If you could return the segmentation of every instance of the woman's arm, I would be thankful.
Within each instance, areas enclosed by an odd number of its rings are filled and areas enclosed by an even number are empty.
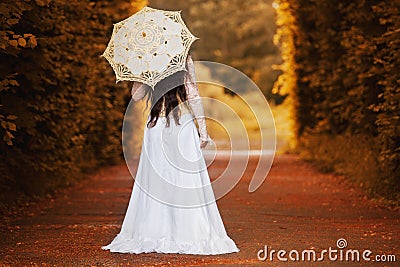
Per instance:
[[[210,140],[211,140],[209,136],[207,131],[205,118],[204,114],[204,110],[201,98],[199,94],[198,88],[196,83],[195,74],[194,64],[192,59],[189,54],[186,62],[188,71],[184,77],[184,81],[187,95],[187,99],[190,107],[194,115],[199,127],[200,140],[202,140],[201,147],[205,147]]]
[[[133,84],[131,92],[133,100],[136,101],[140,100],[141,99],[145,96],[146,92],[146,86],[142,83],[134,81]]]

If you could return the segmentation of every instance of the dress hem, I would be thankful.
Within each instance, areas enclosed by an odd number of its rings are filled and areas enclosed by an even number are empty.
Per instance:
[[[188,242],[171,240],[166,238],[156,240],[139,238],[139,239],[134,238],[134,239],[125,238],[119,234],[109,245],[100,247],[104,250],[110,250],[110,252],[136,254],[157,252],[155,253],[178,254],[209,255],[225,254],[238,252],[240,251],[236,246],[232,239],[228,237],[210,240],[205,240],[197,242]]]

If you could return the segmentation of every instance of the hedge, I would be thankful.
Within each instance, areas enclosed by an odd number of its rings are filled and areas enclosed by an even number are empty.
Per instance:
[[[289,92],[293,108],[295,130],[298,142],[298,148],[306,158],[317,162],[321,168],[342,173],[368,190],[375,196],[381,195],[390,200],[399,202],[400,196],[400,35],[400,1],[357,0],[353,1],[307,0],[276,0],[279,28],[276,42],[280,42],[285,63],[282,67],[283,73],[275,86],[275,90],[285,93]]]
[[[130,92],[125,83],[115,84],[115,78],[112,70],[104,58],[100,57],[106,46],[111,35],[113,23],[125,18],[142,7],[146,1],[130,1],[48,0],[8,0],[0,2],[0,59],[2,63],[0,69],[0,136],[4,139],[0,143],[1,154],[0,169],[1,173],[0,188],[0,203],[12,203],[19,196],[25,195],[30,197],[46,194],[61,186],[68,185],[81,178],[83,173],[102,165],[118,162],[121,158],[121,127],[126,106],[130,99]]]

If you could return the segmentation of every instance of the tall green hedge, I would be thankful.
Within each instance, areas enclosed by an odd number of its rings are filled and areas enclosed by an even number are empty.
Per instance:
[[[290,24],[282,24],[279,33],[286,60],[292,64],[284,70],[283,78],[276,85],[277,89],[290,92],[295,109],[294,114],[299,145],[306,157],[315,161],[324,169],[343,173],[373,193],[383,195],[387,198],[399,201],[400,197],[400,13],[400,1],[357,0],[353,1],[307,0],[275,0],[279,19]],[[284,84],[288,80],[296,83]]]
[[[125,83],[116,85],[112,69],[104,59],[100,57],[106,46],[111,35],[113,23],[126,18],[146,1],[105,0],[101,1],[78,0],[7,0],[0,3],[0,64],[0,135],[3,139],[0,143],[1,158],[0,165],[1,176],[0,185],[1,203],[12,201],[20,193],[30,196],[40,195],[50,192],[59,186],[69,184],[82,176],[83,171],[90,170],[100,165],[113,163],[121,159],[121,128],[125,109],[131,95]]]

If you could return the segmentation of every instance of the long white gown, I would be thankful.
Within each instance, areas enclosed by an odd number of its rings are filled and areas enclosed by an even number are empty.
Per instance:
[[[165,117],[160,117],[156,125],[151,128],[145,127],[141,154],[137,173],[130,200],[120,232],[109,245],[101,247],[103,249],[123,253],[148,253],[152,252],[165,253],[196,254],[212,255],[230,253],[240,251],[232,239],[227,234],[216,204],[205,162],[200,147],[200,140],[209,140],[204,117],[204,112],[195,79],[193,60],[188,55],[187,64],[188,71],[185,75],[185,86],[189,105],[193,112],[199,126],[199,135],[191,113],[182,112],[179,121],[181,125],[176,125],[172,117],[169,128],[165,126],[166,121]],[[143,96],[139,89],[135,94],[140,96],[133,100],[136,100]]]

